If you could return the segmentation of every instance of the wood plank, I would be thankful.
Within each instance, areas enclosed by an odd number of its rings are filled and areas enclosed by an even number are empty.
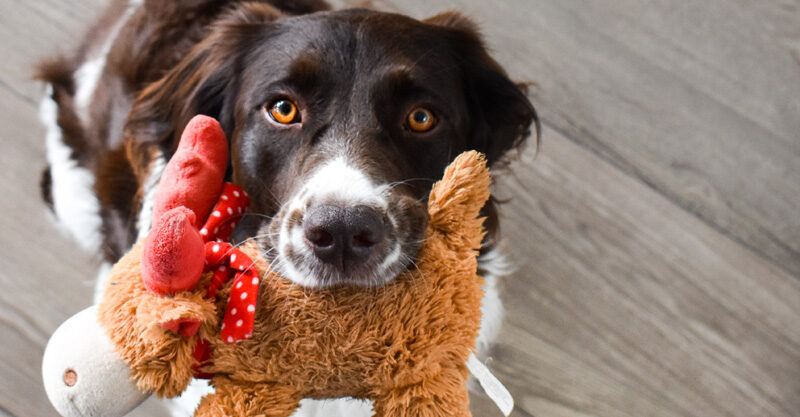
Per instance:
[[[44,344],[60,322],[90,303],[89,279],[94,276],[89,257],[81,254],[44,218],[45,208],[38,198],[38,177],[26,174],[32,172],[37,175],[43,165],[43,132],[36,120],[34,108],[19,97],[3,93],[0,97],[0,135],[5,143],[13,143],[0,152],[0,164],[12,175],[4,175],[0,184],[0,210],[3,214],[0,225],[4,231],[5,252],[0,259],[0,321],[0,337],[5,343],[0,352],[0,406],[13,415],[52,415],[49,403],[44,398],[40,367]]]
[[[3,41],[3,58],[0,62],[0,89],[21,97],[32,104],[40,100],[42,92],[41,86],[31,81],[34,65],[41,59],[57,53],[71,54],[94,17],[98,16],[107,0],[46,0],[28,1],[0,0],[0,8],[4,11],[0,16],[0,37]]]
[[[500,180],[498,196],[513,198],[504,208],[504,234],[519,269],[515,276],[505,282],[509,314],[491,365],[516,396],[521,415],[558,416],[789,416],[800,412],[800,281],[716,231],[633,178],[552,130],[547,130],[541,152],[535,160],[533,149],[527,150],[513,172]]]
[[[536,101],[545,122],[632,174],[726,233],[800,277],[800,143],[800,4],[792,0],[679,2],[673,0],[608,2],[571,0],[552,0],[491,2],[468,0],[448,0],[435,3],[423,0],[394,1],[399,9],[420,18],[448,8],[463,10],[481,23],[490,45],[516,78],[538,83]]]
[[[0,224],[6,244],[0,264],[0,338],[4,342],[0,354],[0,413],[13,416],[56,416],[44,393],[41,375],[41,360],[45,344],[56,327],[67,318],[90,304],[96,271],[97,261],[83,252],[46,219],[49,215],[38,196],[38,172],[44,165],[43,130],[37,121],[35,108],[21,97],[3,92],[0,96],[0,137],[4,143],[14,143],[0,152],[0,164],[12,174],[0,178],[0,214]],[[131,416],[167,416],[162,407],[152,401]]]

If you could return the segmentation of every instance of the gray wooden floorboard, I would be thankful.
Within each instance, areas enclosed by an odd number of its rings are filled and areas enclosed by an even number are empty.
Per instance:
[[[393,6],[420,18],[451,7],[478,18],[496,55],[515,78],[538,83],[533,100],[547,125],[539,157],[529,147],[515,166],[498,181],[498,195],[513,198],[503,209],[506,244],[518,271],[504,283],[508,318],[488,364],[516,396],[516,416],[800,416],[800,154],[800,21],[797,1],[728,1],[580,2],[572,0],[516,0],[505,2],[403,0]],[[44,396],[39,369],[44,342],[60,322],[89,303],[96,261],[80,251],[48,221],[38,195],[38,174],[44,164],[43,131],[35,117],[42,87],[29,81],[32,64],[40,57],[59,50],[68,52],[104,0],[0,1],[0,144],[0,228],[6,248],[0,259],[0,415],[55,416]],[[485,398],[474,397],[475,416],[500,415]],[[152,401],[135,415],[164,415]]]
[[[725,237],[645,185],[553,131],[547,131],[542,151],[535,160],[530,149],[512,174],[501,180],[498,195],[514,197],[504,209],[508,245],[519,270],[505,282],[509,315],[492,363],[520,401],[520,408],[533,415],[596,416],[788,416],[800,413],[800,282],[736,242]]]

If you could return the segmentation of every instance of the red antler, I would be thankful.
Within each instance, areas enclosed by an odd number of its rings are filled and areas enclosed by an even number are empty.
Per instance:
[[[209,215],[222,189],[228,156],[228,146],[226,137],[217,121],[207,116],[195,116],[186,126],[177,149],[165,168],[158,186],[154,200],[153,217],[153,227],[145,242],[142,264],[142,274],[145,286],[150,290],[160,294],[167,294],[192,289],[200,278],[204,263],[204,242],[197,229]]]
[[[194,116],[187,125],[183,133],[177,149],[165,168],[158,186],[154,200],[153,215],[153,224],[157,224],[158,220],[168,211],[177,207],[185,207],[193,211],[196,217],[196,225],[197,229],[206,220],[222,189],[228,158],[228,143],[224,132],[216,120],[206,116]]]

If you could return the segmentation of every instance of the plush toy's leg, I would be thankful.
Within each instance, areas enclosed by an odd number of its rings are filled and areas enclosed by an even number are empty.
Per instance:
[[[471,417],[466,381],[467,375],[461,371],[453,369],[444,371],[434,379],[425,381],[419,384],[394,389],[382,394],[378,398],[374,398],[375,417]]]
[[[266,384],[248,385],[239,385],[226,378],[216,377],[213,381],[215,392],[203,398],[196,412],[194,417],[248,417],[253,416],[276,417],[289,417],[299,405],[300,397],[296,391],[290,387]]]

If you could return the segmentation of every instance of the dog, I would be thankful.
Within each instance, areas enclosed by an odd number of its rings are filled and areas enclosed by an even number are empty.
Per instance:
[[[176,148],[183,127],[196,113],[218,118],[230,141],[231,159],[227,177],[248,192],[252,206],[235,231],[234,241],[255,238],[276,269],[299,286],[316,287],[335,285],[382,286],[413,264],[426,226],[426,195],[447,164],[461,152],[473,148],[485,153],[491,167],[503,166],[509,151],[520,148],[534,129],[538,145],[539,119],[522,86],[510,80],[500,65],[490,57],[473,22],[456,12],[447,12],[419,21],[401,15],[366,9],[332,10],[323,0],[212,1],[114,0],[74,54],[45,60],[37,72],[47,89],[40,111],[46,129],[47,166],[41,180],[42,196],[59,222],[87,251],[102,255],[96,297],[111,265],[150,230],[153,193],[165,164]],[[484,207],[487,234],[479,261],[486,282],[483,323],[477,347],[485,349],[498,331],[502,309],[496,287],[497,277],[504,274],[502,256],[497,250],[498,214],[494,199]],[[338,404],[324,411],[331,416]]]

